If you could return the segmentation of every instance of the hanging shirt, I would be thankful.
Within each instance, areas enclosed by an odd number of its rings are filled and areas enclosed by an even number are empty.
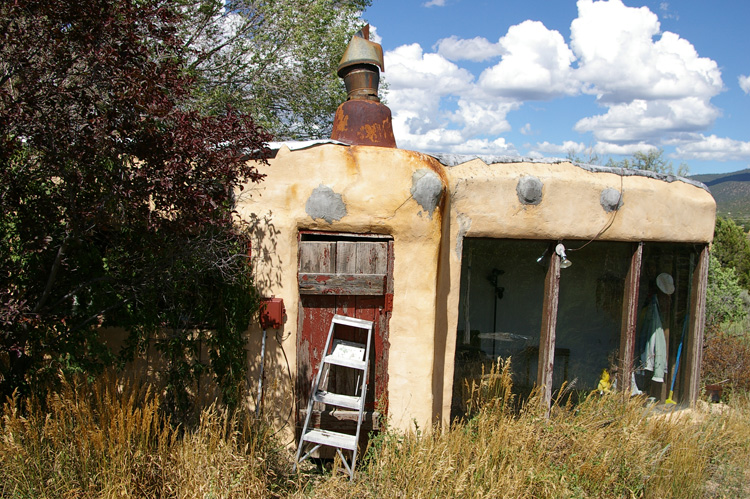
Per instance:
[[[642,332],[646,336],[647,340],[645,347],[641,355],[641,362],[645,370],[649,371],[653,371],[652,381],[659,382],[663,382],[667,371],[666,342],[661,320],[657,298],[654,295],[647,311]]]

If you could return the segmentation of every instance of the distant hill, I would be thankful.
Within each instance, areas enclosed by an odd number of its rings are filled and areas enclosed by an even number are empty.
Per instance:
[[[717,202],[717,214],[726,217],[732,218],[737,222],[745,225],[746,229],[750,226],[750,168],[740,171],[723,174],[709,174],[693,175],[689,178],[703,183],[707,186]]]

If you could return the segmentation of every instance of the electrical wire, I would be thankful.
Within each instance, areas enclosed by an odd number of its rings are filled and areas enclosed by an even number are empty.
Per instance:
[[[582,249],[597,239],[612,226],[621,207],[620,204],[622,201],[624,193],[623,182],[623,175],[620,175],[620,184],[619,197],[615,208],[607,224],[591,239],[582,245],[576,248],[566,248],[567,251],[576,251]]]

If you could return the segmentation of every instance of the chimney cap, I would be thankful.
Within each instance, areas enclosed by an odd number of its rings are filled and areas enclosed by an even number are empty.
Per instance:
[[[342,57],[339,63],[337,73],[339,77],[343,77],[343,70],[351,66],[359,64],[369,64],[379,67],[381,71],[384,71],[384,62],[382,46],[369,40],[369,23],[364,28],[354,35]]]

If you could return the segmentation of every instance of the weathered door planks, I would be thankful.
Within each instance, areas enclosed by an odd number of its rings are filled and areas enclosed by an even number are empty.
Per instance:
[[[298,279],[300,294],[362,295],[367,296],[378,296],[386,294],[386,281],[388,242],[340,241],[335,242],[301,241],[300,246],[300,261]]]
[[[387,402],[388,321],[390,314],[386,304],[386,296],[392,285],[392,241],[380,238],[369,240],[365,236],[341,235],[337,240],[313,241],[300,240],[299,267],[300,316],[298,337],[297,378],[298,408],[303,409],[309,396],[310,387],[314,371],[320,364],[322,351],[330,322],[334,313],[374,321],[373,341],[369,372],[369,384],[365,407],[366,411],[365,420],[377,425],[377,410],[384,410]],[[339,393],[346,393],[349,388],[353,389],[356,380],[351,378],[351,372],[343,369],[331,369],[328,381],[328,388]],[[362,341],[355,331],[345,332],[343,337],[355,341]],[[317,406],[316,411],[323,409]]]

